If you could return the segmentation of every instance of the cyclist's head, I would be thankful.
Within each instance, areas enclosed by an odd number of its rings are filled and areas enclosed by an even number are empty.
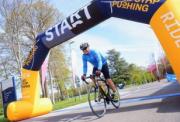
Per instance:
[[[80,45],[80,49],[83,51],[86,50],[89,46],[89,44],[87,43],[83,43]]]
[[[80,45],[80,49],[84,52],[82,53],[87,54],[89,53],[89,44],[87,43],[83,43]]]

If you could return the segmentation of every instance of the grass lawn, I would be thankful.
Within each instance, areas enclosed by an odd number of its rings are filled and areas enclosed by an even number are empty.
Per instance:
[[[75,105],[82,103],[84,103],[88,101],[87,98],[88,100],[87,95],[82,95],[81,98],[79,96],[71,98],[61,101],[58,102],[53,105],[53,110],[56,110],[61,109]]]
[[[0,115],[0,122],[9,122],[5,117],[4,119],[4,115]]]

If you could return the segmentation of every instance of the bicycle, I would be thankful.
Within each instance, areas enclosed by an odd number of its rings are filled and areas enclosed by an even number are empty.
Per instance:
[[[112,90],[111,90],[109,86],[102,77],[93,75],[89,75],[91,76],[86,77],[86,79],[91,79],[93,81],[90,86],[88,93],[88,100],[90,108],[93,114],[94,114],[99,118],[103,116],[106,112],[106,106],[107,108],[106,104],[108,104],[112,103],[113,106],[117,109],[119,108],[120,104],[120,95],[117,89],[116,87],[116,91],[117,90],[116,93],[118,97],[118,100],[116,101],[113,100],[114,95]],[[89,85],[89,84],[90,83],[85,80],[84,82]]]

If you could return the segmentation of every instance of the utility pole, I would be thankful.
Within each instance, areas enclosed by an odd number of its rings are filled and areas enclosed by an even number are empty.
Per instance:
[[[159,82],[160,80],[160,74],[158,64],[155,57],[155,53],[153,53],[152,56],[156,67],[157,79]]]
[[[72,59],[73,61],[72,56],[72,46],[71,46],[74,42],[75,41],[71,41],[69,44],[70,49],[70,53],[71,63],[71,67],[72,79],[74,88],[76,88],[75,83],[73,69],[73,63]]]
[[[74,70],[76,70],[75,65],[74,63],[73,65],[73,59],[75,64],[76,62],[74,61],[76,61],[75,58],[75,54],[71,45],[75,42],[73,41],[72,41],[68,44],[70,45],[70,49],[71,61],[72,75],[73,84],[74,88],[77,88],[78,87],[77,83],[78,79],[77,81],[76,71]],[[81,98],[80,88],[79,90],[78,88],[79,98]]]

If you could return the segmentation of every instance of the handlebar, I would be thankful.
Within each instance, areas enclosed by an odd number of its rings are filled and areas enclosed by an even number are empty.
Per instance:
[[[91,76],[87,76],[85,80],[82,80],[88,85],[89,84],[86,80],[86,79],[90,79],[93,78],[93,75],[89,75]]]
[[[85,80],[84,79],[83,81],[88,85],[89,84],[86,80],[87,79],[93,79],[94,77],[94,80],[96,76],[98,78],[95,80],[100,81],[100,80],[104,81],[106,80],[101,77],[94,74],[91,75],[87,76]]]
[[[89,84],[86,80],[82,80],[88,85]]]

